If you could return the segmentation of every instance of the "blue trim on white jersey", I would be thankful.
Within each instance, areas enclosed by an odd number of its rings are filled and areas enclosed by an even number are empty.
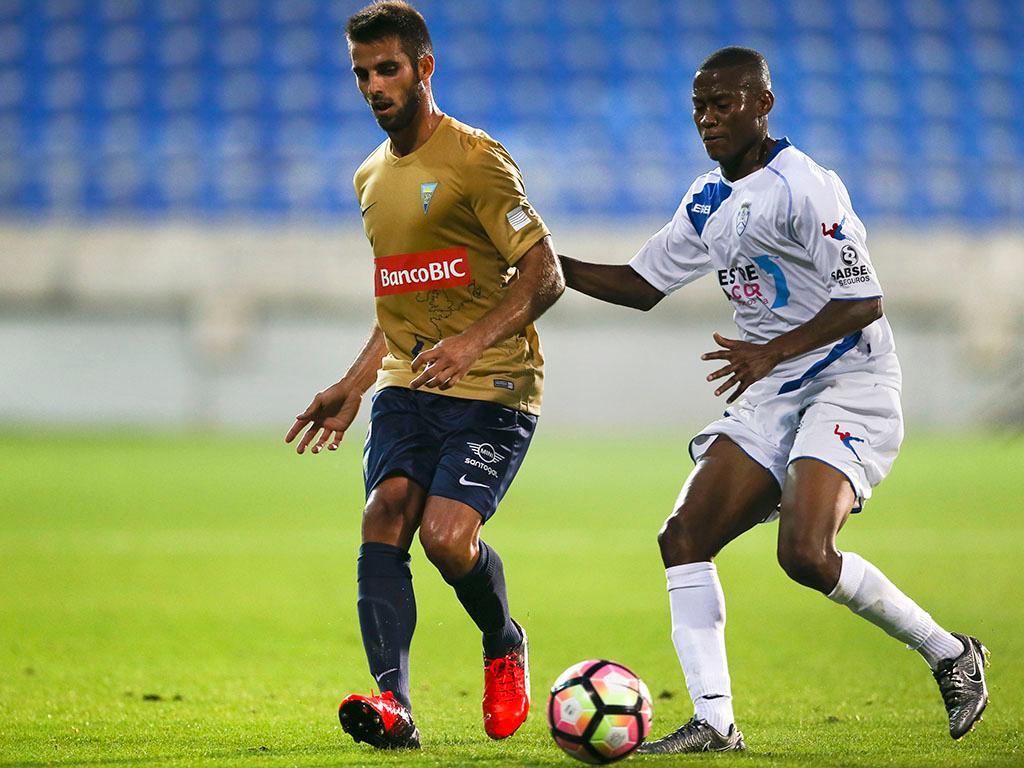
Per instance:
[[[773,279],[775,285],[776,295],[775,299],[770,308],[774,309],[786,306],[789,302],[790,294],[787,281],[784,273],[779,265],[775,263],[768,254],[752,257],[752,259],[760,269]]]
[[[720,179],[716,182],[708,182],[699,193],[695,194],[691,202],[686,205],[686,211],[699,237],[700,236],[709,218],[731,194],[732,188]]]
[[[798,389],[847,352],[856,346],[862,336],[863,331],[859,330],[844,338],[824,357],[811,366],[799,378],[785,382],[779,390],[777,394],[784,394]]]
[[[793,195],[791,186],[785,175],[770,166],[766,166],[766,170],[777,176],[783,183],[786,189],[788,197],[788,206],[786,220],[789,238],[795,243],[801,244],[793,227]]]
[[[765,161],[765,165],[769,164],[783,149],[792,146],[787,137],[781,137],[775,144],[766,157]]]

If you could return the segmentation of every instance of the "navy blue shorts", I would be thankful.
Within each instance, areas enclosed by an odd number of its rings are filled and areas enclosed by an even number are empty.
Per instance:
[[[367,496],[383,480],[392,475],[406,476],[427,490],[428,495],[445,497],[464,503],[479,512],[485,522],[492,516],[522,463],[536,427],[537,417],[497,403],[445,396],[399,387],[387,387],[373,396],[369,428],[364,449],[364,481]]]

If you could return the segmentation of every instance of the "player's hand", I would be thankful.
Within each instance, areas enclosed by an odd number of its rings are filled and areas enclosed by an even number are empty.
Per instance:
[[[736,386],[726,402],[732,403],[755,382],[763,378],[775,368],[781,360],[781,356],[768,344],[757,344],[726,338],[715,332],[712,337],[722,349],[706,353],[701,356],[701,360],[726,360],[728,364],[706,376],[709,382],[729,376],[729,379],[715,390],[715,395],[719,396]]]
[[[411,382],[410,387],[415,390],[423,386],[445,390],[449,389],[461,380],[483,352],[483,347],[468,333],[463,333],[440,340],[434,347],[419,354],[412,362],[412,371],[420,374]]]
[[[343,379],[337,383],[317,394],[304,412],[299,415],[285,437],[285,443],[291,443],[304,428],[308,427],[296,448],[297,454],[303,454],[307,446],[317,438],[317,434],[322,431],[311,452],[317,455],[325,446],[332,451],[337,449],[346,431],[353,421],[360,406],[362,393],[351,383]]]

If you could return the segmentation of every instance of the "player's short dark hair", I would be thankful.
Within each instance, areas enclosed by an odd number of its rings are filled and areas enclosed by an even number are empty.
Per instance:
[[[747,70],[767,88],[771,88],[771,78],[767,62],[764,56],[754,49],[736,46],[731,46],[717,50],[705,59],[701,64],[698,71],[704,71],[736,67],[742,67]]]
[[[424,17],[410,4],[401,0],[380,0],[365,7],[350,17],[346,25],[346,35],[351,42],[369,43],[393,36],[398,37],[402,48],[414,65],[423,57],[433,53],[432,41]]]

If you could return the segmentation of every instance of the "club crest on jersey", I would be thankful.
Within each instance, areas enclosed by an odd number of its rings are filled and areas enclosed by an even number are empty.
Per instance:
[[[421,200],[422,202],[424,215],[427,214],[432,198],[438,185],[438,182],[430,182],[426,183],[421,183],[420,188]]]
[[[749,220],[750,210],[750,202],[744,202],[737,213],[735,227],[737,236],[742,236],[747,226]]]

